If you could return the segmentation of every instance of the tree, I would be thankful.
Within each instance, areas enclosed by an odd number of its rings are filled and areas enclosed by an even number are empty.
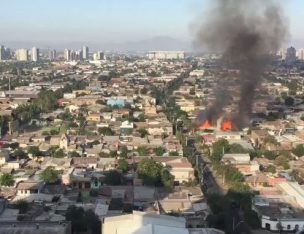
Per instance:
[[[241,144],[234,143],[230,145],[229,148],[229,153],[248,153],[248,150],[247,150],[240,145]]]
[[[142,146],[140,146],[139,148],[138,146],[137,152],[138,152],[140,156],[146,156],[148,153],[148,151],[146,147]]]
[[[158,148],[154,148],[154,153],[158,156],[164,156],[162,155],[166,152],[165,148],[161,147],[156,147]]]
[[[52,184],[53,183],[57,182],[59,178],[59,172],[52,167],[48,166],[50,167],[48,167],[40,174],[40,178],[46,183]]]
[[[40,151],[38,147],[36,146],[29,146],[28,149],[28,153],[33,155],[34,156],[39,156],[41,152]]]
[[[140,161],[137,168],[137,171],[139,178],[143,179],[144,184],[149,185],[159,186],[161,183],[161,172],[163,168],[163,166],[152,159],[144,159]]]
[[[128,170],[128,165],[129,167],[127,160],[125,159],[119,159],[118,162],[118,169],[120,170],[124,173],[126,173]]]
[[[69,156],[73,158],[74,157],[80,157],[80,154],[78,152],[74,151],[73,151],[69,153]]]
[[[114,132],[110,129],[112,128],[106,127],[101,127],[103,128],[98,128],[99,135],[100,134],[106,136],[113,136],[114,134]]]
[[[276,173],[276,167],[272,165],[269,165],[265,170],[265,172],[268,172],[273,174]]]
[[[44,131],[40,134],[43,136],[47,136],[51,134],[49,132],[45,130],[46,131]]]
[[[267,150],[263,152],[264,157],[270,160],[274,160],[277,156],[273,151],[269,151]]]
[[[176,151],[173,151],[169,153],[169,156],[178,156],[180,154]]]
[[[106,185],[120,185],[122,180],[122,176],[121,173],[115,170],[112,170],[108,171],[105,175],[105,181],[104,181]]]
[[[120,149],[120,155],[119,153],[120,157],[127,158],[129,150],[128,149],[126,146],[122,146]]]
[[[21,200],[17,202],[16,207],[19,211],[19,214],[24,214],[29,210],[30,206],[30,205],[27,201],[23,200]]]
[[[149,134],[147,130],[142,128],[137,130],[139,133],[141,138],[143,138]]]
[[[5,173],[1,175],[0,178],[0,185],[3,186],[10,186],[14,185],[14,180],[13,176],[7,173]]]
[[[60,132],[56,129],[51,129],[50,132],[51,135],[58,135],[59,133]]]
[[[281,155],[276,158],[274,163],[276,164],[274,165],[281,166],[286,170],[290,168],[288,162],[288,158],[284,157],[286,156]]]
[[[53,157],[58,158],[62,158],[66,155],[65,154],[63,149],[58,149],[54,152]]]
[[[27,158],[27,153],[24,152],[21,148],[17,148],[13,153],[14,156],[19,159],[23,159]]]
[[[145,115],[144,114],[140,114],[138,117],[138,121],[141,122],[145,122]]]
[[[298,145],[292,150],[292,153],[299,157],[303,156],[304,154],[304,145],[302,144]]]
[[[168,188],[172,188],[174,184],[174,176],[170,174],[170,173],[167,169],[163,168],[161,171],[161,181],[164,187]]]
[[[215,162],[219,162],[221,159],[224,153],[229,151],[229,142],[225,139],[221,139],[212,144],[212,149],[211,160]]]
[[[289,96],[287,97],[286,97],[284,101],[286,106],[293,106],[294,104],[294,98],[293,98]]]
[[[83,207],[69,206],[65,215],[67,221],[71,221],[72,227],[73,232],[84,232],[87,230],[87,226],[85,214]]]

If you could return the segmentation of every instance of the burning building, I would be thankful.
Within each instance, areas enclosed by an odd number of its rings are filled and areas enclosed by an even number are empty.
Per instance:
[[[256,89],[258,88],[265,70],[271,59],[271,54],[279,49],[287,34],[286,20],[285,20],[278,2],[273,0],[211,0],[216,5],[208,17],[204,16],[204,21],[197,32],[195,44],[203,48],[213,52],[217,52],[222,54],[221,62],[223,67],[229,70],[236,70],[236,84],[238,98],[233,98],[237,107],[233,117],[229,120],[225,119],[222,123],[221,130],[241,129],[248,124],[251,112]],[[206,120],[212,125],[220,116],[225,116],[224,107],[230,104],[227,100],[228,92],[232,89],[227,85],[220,85],[216,91],[216,99],[212,106],[206,111],[199,116],[199,122],[204,123],[201,127],[207,127]]]

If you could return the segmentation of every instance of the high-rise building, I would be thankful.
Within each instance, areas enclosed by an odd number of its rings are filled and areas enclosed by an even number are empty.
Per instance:
[[[82,58],[85,60],[89,59],[89,48],[87,46],[83,46],[82,51]]]
[[[66,61],[70,61],[71,59],[71,51],[69,49],[65,49],[64,52],[64,58]]]
[[[31,60],[35,62],[37,62],[39,59],[39,49],[35,47],[33,47],[31,53]]]
[[[53,50],[49,50],[49,55],[48,56],[51,61],[55,60],[57,56],[56,54],[56,50],[54,48]]]
[[[299,50],[298,53],[298,59],[300,60],[304,60],[304,49],[303,48]]]
[[[105,56],[103,52],[99,51],[93,54],[93,60],[96,60],[94,61],[99,60],[104,60],[105,58]]]
[[[16,54],[16,59],[19,61],[28,61],[28,50],[26,49],[19,49],[15,52]]]
[[[293,64],[295,62],[297,58],[296,57],[296,49],[294,47],[290,47],[289,49],[288,47],[286,54],[286,58],[285,60],[287,64]]]
[[[281,48],[277,53],[277,55],[280,59],[285,60],[286,56],[286,49]]]
[[[5,57],[4,55],[5,59],[10,59],[11,57],[11,52],[10,48],[5,48]]]
[[[5,59],[5,49],[3,45],[0,45],[0,61]]]
[[[185,52],[183,51],[149,51],[147,55],[149,59],[184,59],[185,57]]]

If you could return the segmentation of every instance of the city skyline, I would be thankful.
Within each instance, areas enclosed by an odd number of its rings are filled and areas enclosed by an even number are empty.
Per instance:
[[[202,16],[208,12],[212,5],[210,0],[180,0],[172,4],[170,0],[142,1],[137,0],[129,1],[115,0],[110,2],[93,0],[86,2],[68,0],[57,4],[58,0],[37,1],[33,0],[22,3],[14,0],[2,2],[3,9],[9,9],[3,12],[0,17],[0,28],[3,33],[0,37],[0,44],[4,44],[12,48],[36,46],[42,48],[50,47],[59,49],[70,48],[80,48],[84,45],[97,49],[110,50],[116,48],[121,49],[142,50],[147,47],[153,49],[176,49],[191,50],[195,31],[195,26],[198,21],[203,21]],[[286,2],[280,1],[290,25],[290,36],[285,46],[293,45],[298,48],[304,46],[304,37],[301,32],[301,23],[304,17],[296,13],[304,7],[304,2],[299,0],[293,0]],[[12,17],[10,9],[14,9],[14,17]]]

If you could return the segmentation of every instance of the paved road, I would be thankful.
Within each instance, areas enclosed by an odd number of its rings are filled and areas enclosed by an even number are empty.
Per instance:
[[[222,187],[221,183],[220,178],[215,178],[215,176],[210,165],[209,160],[206,159],[206,156],[203,156],[197,149],[195,143],[195,139],[190,137],[187,141],[187,145],[196,157],[196,162],[198,163],[198,167],[200,168],[202,172],[199,176],[202,188],[203,188],[204,193],[217,193],[221,194],[225,193],[225,191]]]

